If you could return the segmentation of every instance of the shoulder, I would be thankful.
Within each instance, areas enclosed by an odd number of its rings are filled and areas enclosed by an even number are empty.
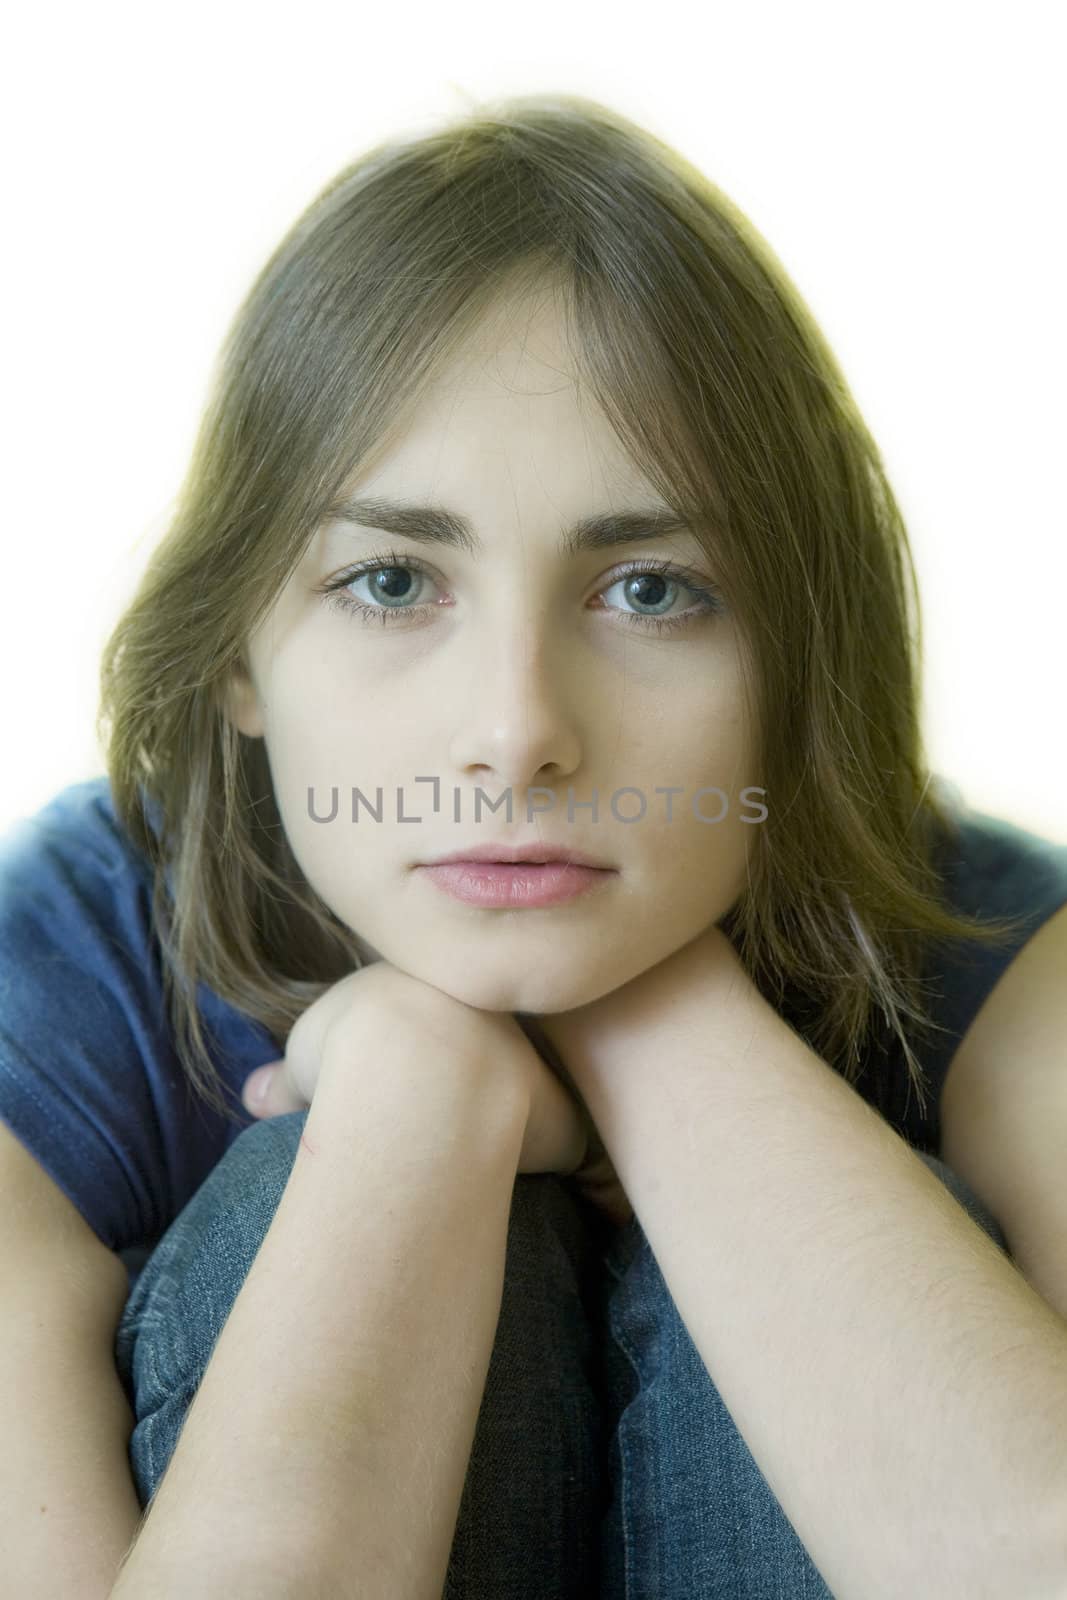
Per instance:
[[[71,993],[93,982],[105,982],[117,996],[129,997],[129,972],[136,966],[140,985],[153,977],[152,869],[116,820],[107,777],[91,779],[68,786],[31,816],[20,818],[0,836],[0,950],[5,980],[15,973],[30,981],[38,1000],[70,983]]]
[[[154,1108],[143,1066],[144,1040],[152,1039],[160,1004],[151,958],[147,886],[129,842],[116,825],[106,778],[70,784],[34,814],[16,819],[0,836],[0,1116],[111,1249],[137,1235],[153,1209],[145,1150],[154,1132]]]
[[[1067,904],[1067,844],[1049,839],[1006,818],[960,807],[955,811],[953,833],[939,848],[938,863],[944,893],[952,908],[983,921],[1011,917],[1017,925],[996,943],[982,944],[966,940],[934,943],[929,949],[923,966],[930,1006],[939,1029],[926,1061],[936,1093],[954,1078],[966,1056],[974,1051],[978,1021],[1010,972],[1027,955],[1027,967],[1042,960],[1041,950],[1063,938],[1063,919],[1056,916]],[[1048,928],[1046,938],[1034,949],[1038,934]]]
[[[84,891],[115,882],[121,875],[141,883],[150,879],[150,865],[134,845],[116,817],[109,780],[105,775],[68,785],[31,815],[17,818],[0,834],[0,892],[5,910],[11,905],[7,894],[27,885],[42,893],[49,883],[80,887]]]
[[[250,1070],[279,1054],[266,1030],[201,984],[196,997],[206,1040],[238,1120],[191,1114],[190,1093],[165,1001],[161,954],[152,905],[152,868],[117,820],[107,778],[96,778],[68,786],[32,816],[21,818],[0,837],[0,1117],[74,1203],[109,1248],[122,1249],[159,1238],[250,1118],[240,1107],[239,1087]]]
[[[986,957],[978,1002],[949,1063],[940,1102],[940,1156],[973,1188],[999,1222],[1017,1265],[1063,1316],[1067,1316],[1067,1279],[1063,1272],[1060,1243],[1067,1223],[1067,1193],[1061,1181],[1067,1145],[1067,852],[1058,844],[1010,826],[990,818],[997,841],[984,860],[995,864],[987,900],[995,900],[997,914],[1025,913],[1027,925],[991,963]],[[973,898],[983,898],[976,883]]]
[[[1005,818],[957,804],[951,810],[952,832],[939,845],[938,862],[947,890],[956,907],[976,916],[1022,915],[1035,924],[1067,901],[1067,844],[1046,837]]]
[[[999,1223],[1014,1261],[1022,1273],[1063,1318],[1067,1319],[1067,1267],[1062,1244],[1067,1232],[1067,1188],[1063,1181],[1067,1144],[1067,910],[1065,904],[1026,942],[985,1002],[957,1052],[942,1096],[940,1156],[976,1192]]]
[[[1067,846],[993,815],[971,812],[961,819],[959,837],[947,856],[946,887],[955,906],[977,917],[1006,916],[1019,919],[1020,927],[994,947],[967,946],[942,960],[955,979],[956,1021],[963,1021],[944,1081],[943,1101],[959,1099],[963,1088],[993,1071],[993,1063],[1011,1058],[1012,1065],[1002,1067],[996,1078],[1009,1086],[1017,1086],[1026,1072],[1044,1070],[1043,1053],[1026,1048],[1046,1023],[1054,1023],[1067,1040],[1067,850]],[[970,984],[959,976],[965,970],[980,979]]]
[[[95,950],[145,946],[148,938],[151,870],[116,821],[106,777],[70,785],[32,815],[19,818],[0,835],[0,953],[8,972],[40,955],[53,971],[62,951],[80,967],[93,964]]]

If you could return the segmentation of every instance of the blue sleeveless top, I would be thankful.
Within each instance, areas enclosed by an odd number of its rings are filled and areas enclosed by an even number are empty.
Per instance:
[[[106,776],[73,784],[0,837],[0,1118],[44,1168],[109,1248],[123,1255],[151,1250],[252,1118],[239,1101],[247,1074],[283,1052],[269,1032],[201,984],[197,992],[207,1042],[235,1121],[228,1122],[191,1094],[181,1067],[164,1005],[160,949],[151,918],[151,868],[117,822]],[[961,810],[958,836],[945,847],[941,867],[953,905],[977,915],[1026,913],[1026,927],[1008,946],[984,950],[972,946],[931,952],[928,968],[936,989],[930,1005],[946,1031],[919,1055],[928,1073],[929,1108],[922,1116],[901,1057],[866,1073],[855,1086],[909,1143],[935,1154],[939,1147],[938,1101],[952,1052],[1021,944],[1067,901],[1067,849],[989,815]]]
[[[932,943],[927,949],[922,969],[926,1009],[939,1028],[910,1043],[924,1072],[925,1106],[921,1109],[899,1039],[877,1061],[870,1051],[855,1087],[911,1146],[937,1156],[941,1145],[940,1096],[955,1052],[983,1004],[1016,955],[1045,922],[1067,903],[1067,845],[1053,842],[1004,819],[966,807],[957,787],[937,778],[955,828],[952,835],[938,844],[933,856],[951,909],[985,921],[1011,916],[1023,919],[1018,930],[995,944],[983,946],[966,940]]]

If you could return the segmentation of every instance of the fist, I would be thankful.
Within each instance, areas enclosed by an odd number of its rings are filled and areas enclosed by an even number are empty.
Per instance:
[[[518,1171],[570,1174],[582,1165],[587,1153],[589,1124],[583,1107],[544,1060],[511,1014],[480,1011],[380,960],[344,976],[303,1012],[289,1032],[284,1057],[252,1073],[242,1089],[242,1101],[254,1117],[266,1118],[306,1109],[312,1103],[324,1063],[329,1059],[331,1074],[351,1081],[353,1095],[371,1096],[374,1082],[365,1075],[380,1073],[382,1061],[402,1059],[411,1076],[413,1094],[419,1093],[419,1081],[437,1080],[445,1070],[482,1071],[510,1076],[527,1111]]]

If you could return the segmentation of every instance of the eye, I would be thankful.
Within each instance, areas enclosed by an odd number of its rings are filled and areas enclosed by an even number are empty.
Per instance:
[[[420,581],[430,577],[421,565],[396,555],[388,554],[367,561],[343,573],[320,589],[327,604],[349,614],[356,614],[365,622],[380,621],[387,624],[403,613],[423,609],[412,600],[422,592]],[[388,603],[381,605],[368,603],[348,593],[353,584],[371,578],[371,593],[374,598]]]
[[[614,578],[603,593],[608,594],[613,588],[621,588],[626,602],[661,609],[650,614],[644,611],[619,613],[626,624],[662,632],[675,628],[689,626],[703,617],[722,614],[727,609],[719,591],[691,569],[674,563],[647,560],[631,563],[622,574]],[[696,598],[696,604],[680,612],[673,610],[679,590]]]
[[[618,611],[622,623],[656,633],[689,626],[706,616],[723,614],[727,608],[718,590],[692,569],[675,563],[646,560],[631,563],[613,577],[598,598],[622,587],[624,601],[653,611]],[[418,600],[431,576],[421,564],[390,551],[352,567],[318,589],[325,603],[366,623],[387,625],[427,610],[432,603]],[[370,578],[374,604],[350,594],[351,586]],[[695,598],[696,603],[680,612],[675,609],[680,590]]]

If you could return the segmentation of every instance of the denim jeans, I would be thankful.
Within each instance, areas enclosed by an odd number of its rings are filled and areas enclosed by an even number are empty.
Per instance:
[[[616,1230],[557,1176],[518,1175],[510,1215],[502,1303],[443,1592],[447,1600],[832,1600],[829,1590],[752,1457],[682,1323],[637,1219]],[[257,1122],[243,1131],[154,1249],[134,1283],[116,1335],[115,1358],[136,1421],[128,1453],[142,1510],[159,1487],[218,1337],[273,1218],[291,1170],[307,1111]],[[997,1223],[963,1181],[937,1158],[920,1157],[1001,1249],[1008,1248]]]

